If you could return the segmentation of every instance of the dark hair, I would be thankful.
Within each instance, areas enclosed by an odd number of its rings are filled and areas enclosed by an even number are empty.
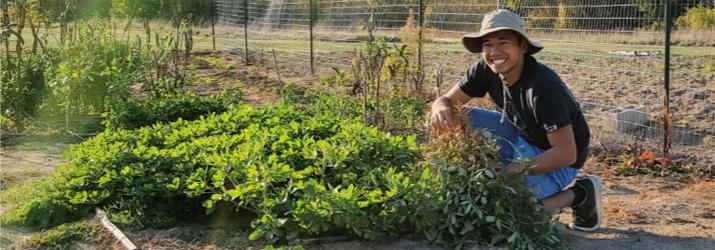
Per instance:
[[[525,44],[527,48],[524,48],[528,51],[530,45],[528,43],[527,38],[522,35],[518,32],[513,30],[509,30],[517,37],[519,46],[521,47],[523,42]]]

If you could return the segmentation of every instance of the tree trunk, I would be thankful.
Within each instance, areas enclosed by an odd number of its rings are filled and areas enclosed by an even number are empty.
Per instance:
[[[41,49],[44,53],[45,49],[41,39],[39,35],[39,31],[41,27],[38,24],[37,27],[31,19],[30,21],[30,26],[33,36],[33,44],[32,53],[36,55],[37,48]]]
[[[22,63],[23,51],[24,40],[22,34],[24,28],[26,16],[26,7],[24,3],[23,3],[18,6],[19,7],[18,12],[18,18],[16,34],[17,38],[16,47],[17,58],[19,63]]]
[[[10,48],[9,41],[9,35],[2,35],[4,36],[0,37],[3,42],[4,42],[6,54],[6,60],[7,64],[9,64],[10,58],[10,53],[9,46]],[[2,26],[6,28],[9,24],[9,17],[7,9],[3,9],[2,16]]]
[[[187,29],[185,33],[185,58],[188,60],[190,56],[190,54],[193,48],[193,32],[192,25],[188,24],[187,25]]]
[[[213,45],[212,47],[215,52],[216,49],[216,41],[215,26],[216,22],[214,21],[216,20],[212,21],[212,45]]]
[[[63,47],[65,45],[65,41],[67,25],[65,21],[63,20],[61,20],[60,23],[60,42]]]

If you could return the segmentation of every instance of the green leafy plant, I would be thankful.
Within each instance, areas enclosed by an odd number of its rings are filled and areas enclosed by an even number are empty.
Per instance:
[[[260,109],[241,104],[226,112],[190,121],[181,120],[130,130],[108,130],[72,148],[67,152],[68,162],[43,183],[42,193],[29,196],[13,221],[40,228],[55,225],[86,216],[95,207],[102,207],[120,223],[137,227],[171,225],[179,218],[196,216],[197,210],[212,214],[218,205],[253,213],[249,239],[271,242],[327,233],[346,233],[370,240],[381,240],[419,231],[430,241],[459,248],[474,244],[487,244],[520,249],[561,247],[564,243],[558,233],[558,224],[539,208],[531,192],[518,179],[508,179],[497,174],[490,164],[496,157],[496,148],[493,142],[473,133],[459,133],[435,139],[424,161],[414,136],[393,136],[364,125],[359,119],[340,119],[351,114],[333,111],[337,106],[318,106],[335,104],[350,106],[349,102],[341,103],[339,98],[315,96],[307,103],[291,103]],[[299,110],[295,105],[308,105]]]
[[[58,109],[68,113],[84,113],[93,112],[100,113],[106,110],[106,103],[111,100],[121,98],[129,95],[129,85],[141,79],[141,72],[144,66],[141,61],[141,54],[138,48],[114,40],[105,23],[98,20],[78,24],[78,32],[85,38],[80,41],[61,51],[57,61],[52,62],[52,66],[48,71],[48,85],[52,93],[57,106],[50,105],[45,108],[52,110]]]
[[[347,75],[336,68],[334,66],[333,69],[336,73],[335,75],[328,75],[321,77],[320,81],[322,85],[330,87],[337,86],[342,86],[340,87],[346,86],[348,85],[349,79]]]
[[[166,123],[175,121],[179,119],[188,120],[195,120],[202,116],[207,116],[213,113],[223,113],[239,103],[240,103],[241,93],[239,89],[232,89],[219,94],[206,97],[197,96],[193,94],[183,93],[158,97],[152,97],[143,101],[131,99],[114,103],[108,112],[103,113],[104,120],[101,123],[108,129],[133,129],[151,125],[158,123]]]
[[[426,97],[418,95],[393,94],[392,96],[386,97],[382,103],[383,107],[381,108],[384,113],[384,123],[380,128],[397,134],[418,133],[425,132],[424,123],[427,119],[427,115],[429,114],[427,105],[428,101]]]
[[[330,114],[343,119],[352,119],[361,120],[362,110],[361,104],[358,98],[351,96],[340,96],[323,92],[305,92],[300,98],[305,104],[305,109],[310,113],[323,114]]]
[[[228,112],[194,121],[180,120],[169,124],[146,127],[133,131],[126,130],[106,131],[68,151],[69,163],[61,168],[48,180],[57,190],[31,199],[25,207],[24,222],[31,226],[49,226],[83,216],[90,208],[98,206],[121,215],[120,209],[132,208],[124,217],[129,225],[146,225],[156,218],[180,218],[203,206],[209,214],[219,202],[229,202],[238,209],[256,212],[257,217],[252,223],[254,230],[250,238],[273,241],[305,234],[316,234],[332,230],[346,231],[368,239],[378,239],[396,235],[401,232],[399,224],[407,220],[409,207],[408,197],[414,187],[409,171],[419,156],[414,138],[392,137],[355,121],[337,119],[329,114],[310,114],[288,105],[258,110],[241,104]],[[144,206],[125,204],[152,204]]]

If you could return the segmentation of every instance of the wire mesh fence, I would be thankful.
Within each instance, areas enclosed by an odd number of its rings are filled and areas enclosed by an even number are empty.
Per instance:
[[[670,69],[670,110],[673,123],[672,142],[676,147],[712,151],[715,141],[715,28],[694,25],[692,10],[714,10],[715,0],[674,0],[669,10],[672,17],[670,65],[666,65],[665,17],[666,1],[662,0],[558,0],[315,0],[217,0],[219,26],[235,40],[235,47],[249,58],[257,59],[266,58],[274,51],[283,62],[292,64],[293,74],[304,74],[313,70],[319,75],[349,69],[354,55],[372,37],[383,36],[389,43],[406,44],[415,56],[413,62],[421,54],[425,75],[434,76],[437,71],[444,75],[444,86],[430,86],[441,93],[457,82],[468,67],[478,59],[479,55],[468,53],[461,44],[461,35],[478,31],[484,14],[496,9],[509,9],[524,17],[529,35],[545,45],[545,49],[534,55],[538,60],[554,69],[569,86],[581,103],[594,136],[609,135],[635,142],[649,142],[662,146],[665,140],[664,103],[664,70]],[[421,24],[422,36],[417,36]]]

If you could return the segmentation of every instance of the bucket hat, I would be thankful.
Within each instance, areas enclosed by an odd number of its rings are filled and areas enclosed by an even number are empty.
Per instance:
[[[512,30],[516,32],[528,41],[529,47],[526,54],[531,55],[543,49],[543,46],[537,42],[527,37],[523,19],[515,13],[507,10],[496,10],[485,15],[482,21],[481,27],[479,32],[466,34],[462,39],[463,44],[467,50],[473,53],[478,53],[482,52],[482,38],[486,35],[490,33],[502,30]]]

